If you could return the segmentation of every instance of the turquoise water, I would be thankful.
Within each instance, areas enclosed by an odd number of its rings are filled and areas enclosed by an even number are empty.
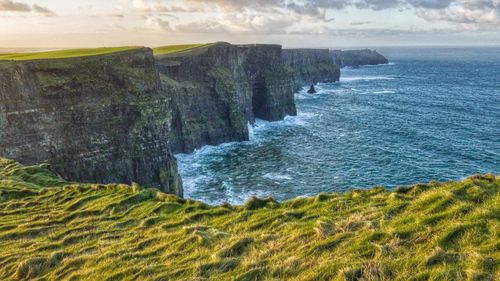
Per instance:
[[[249,142],[224,144],[217,147],[205,147],[192,154],[177,154],[186,197],[216,204],[226,201],[237,204],[244,202],[250,195],[271,196],[279,200],[325,192],[340,192],[355,188],[366,188],[376,185],[390,187],[434,180],[456,180],[475,173],[500,173],[500,49],[489,48],[477,49],[442,48],[438,49],[387,48],[379,50],[392,61],[389,65],[344,69],[340,83],[318,85],[319,94],[309,95],[303,90],[296,95],[298,116],[272,123],[258,120]]]

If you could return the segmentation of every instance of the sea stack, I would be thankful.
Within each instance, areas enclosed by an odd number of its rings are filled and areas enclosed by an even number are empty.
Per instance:
[[[318,92],[316,91],[314,85],[311,85],[310,89],[306,92],[309,94],[314,94]]]

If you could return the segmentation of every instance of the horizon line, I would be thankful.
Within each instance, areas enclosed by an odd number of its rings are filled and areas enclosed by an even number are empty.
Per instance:
[[[452,45],[448,44],[428,44],[402,45],[378,45],[374,44],[362,45],[352,45],[322,46],[312,46],[308,45],[294,46],[287,46],[282,44],[270,43],[236,43],[226,42],[234,45],[260,44],[275,45],[281,45],[285,49],[311,48],[312,49],[329,49],[333,50],[343,48],[395,48],[500,48],[500,44],[489,44],[483,45],[467,44],[456,44]],[[63,47],[47,46],[42,47],[16,46],[0,46],[0,52],[14,51],[18,50],[29,51],[55,51],[59,50],[82,49],[107,48],[131,46],[133,45],[97,45]],[[144,45],[135,45],[135,47],[154,48],[166,46],[180,45],[195,44],[193,43],[173,43],[175,44],[155,45],[150,46]],[[215,42],[208,42],[203,44],[217,43]],[[219,42],[225,42],[227,41],[216,41]]]

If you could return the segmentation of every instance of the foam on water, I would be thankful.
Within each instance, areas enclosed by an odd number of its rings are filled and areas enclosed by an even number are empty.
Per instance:
[[[265,173],[267,174],[263,175],[264,178],[274,180],[278,182],[279,184],[279,181],[288,181],[293,179],[293,177],[289,175],[284,174],[272,173]]]
[[[352,77],[342,77],[340,78],[340,82],[348,83],[349,82],[354,82],[362,80],[362,81],[379,80],[391,80],[396,79],[395,77],[385,76],[356,76]]]
[[[397,92],[390,90],[384,90],[380,91],[373,91],[374,94],[394,94]]]
[[[317,85],[317,94],[306,94],[307,86],[296,94],[298,115],[275,123],[257,119],[254,127],[250,126],[250,141],[203,147],[191,154],[178,154],[179,170],[184,182],[186,197],[204,201],[210,204],[230,203],[241,204],[251,196],[265,197],[270,196],[280,200],[326,192],[342,192],[354,187],[363,188],[379,185],[390,187],[434,180],[456,180],[475,173],[500,172],[500,128],[497,124],[500,119],[500,88],[497,75],[500,71],[500,52],[466,50],[458,51],[454,49],[444,55],[427,57],[429,51],[404,49],[395,51],[394,64],[348,69],[344,69],[340,83]],[[476,70],[474,84],[465,79],[469,69]],[[468,68],[463,68],[465,58]]]

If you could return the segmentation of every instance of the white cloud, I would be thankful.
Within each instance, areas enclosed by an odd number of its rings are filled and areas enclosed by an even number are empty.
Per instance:
[[[437,9],[433,10],[425,9],[417,9],[417,15],[429,21],[445,21],[457,24],[461,28],[467,30],[500,30],[500,0],[457,0],[448,7],[444,9]]]
[[[0,13],[4,12],[15,13],[31,13],[38,14],[46,16],[55,16],[55,13],[50,10],[47,8],[37,5],[38,4],[31,5],[21,2],[15,2],[12,0],[0,0]]]

